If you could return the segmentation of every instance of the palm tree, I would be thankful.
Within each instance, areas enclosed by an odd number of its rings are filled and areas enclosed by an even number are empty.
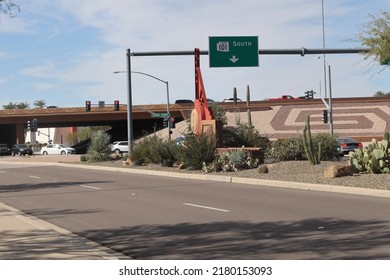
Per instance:
[[[35,100],[37,101],[33,101],[35,102],[33,103],[36,108],[44,108],[46,106],[46,102],[43,100]]]

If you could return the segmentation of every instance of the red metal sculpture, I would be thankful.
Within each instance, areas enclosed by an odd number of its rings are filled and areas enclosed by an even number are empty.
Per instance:
[[[210,133],[216,133],[216,121],[208,104],[207,99],[200,68],[200,50],[196,48],[195,51],[195,93],[194,108],[191,113],[191,128],[194,133],[198,135],[205,132]]]

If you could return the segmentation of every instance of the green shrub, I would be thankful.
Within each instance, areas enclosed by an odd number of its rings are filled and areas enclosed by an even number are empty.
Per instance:
[[[307,157],[305,153],[302,136],[296,136],[285,139],[278,140],[272,143],[267,149],[265,155],[266,159],[273,159],[277,161],[307,160]],[[314,152],[317,153],[318,149],[318,143],[321,142],[321,160],[330,161],[335,161],[339,160],[337,149],[339,143],[336,136],[328,133],[321,133],[313,135],[313,140]]]
[[[152,162],[161,164],[163,166],[169,166],[167,167],[173,166],[173,165],[177,160],[177,156],[179,148],[179,146],[173,141],[164,141],[160,139],[159,141],[155,141],[151,147],[150,148],[150,158]]]
[[[153,136],[149,136],[145,137],[134,144],[131,152],[129,156],[131,160],[134,164],[139,165],[146,163],[150,163],[153,162],[151,152],[151,147],[153,147],[158,142],[162,140],[155,135],[151,135]]]
[[[110,159],[111,149],[109,145],[111,138],[109,134],[103,131],[100,130],[93,133],[91,138],[91,142],[88,148],[87,152],[87,156],[89,161],[106,161]]]
[[[216,150],[216,140],[214,135],[202,134],[198,136],[191,134],[186,136],[186,144],[180,147],[178,155],[179,160],[189,169],[195,170],[202,169],[204,163],[207,165],[212,162],[215,158]]]
[[[250,147],[261,147],[265,149],[268,145],[270,141],[267,137],[261,136],[254,126],[246,124],[244,124],[237,127],[223,127],[223,145],[227,147],[243,147],[241,146]]]
[[[278,140],[273,143],[268,148],[265,153],[265,157],[269,159],[273,159],[277,161],[285,161],[302,160],[306,159],[305,152],[303,144],[303,140],[301,136],[298,136],[289,138]]]
[[[88,157],[85,155],[81,155],[80,157],[80,161],[83,162],[84,162],[88,161]]]
[[[318,146],[319,141],[321,144],[321,160],[328,161],[336,161],[340,159],[337,148],[338,148],[340,144],[337,140],[337,136],[327,133],[319,133],[314,135],[313,136],[313,140],[315,144],[315,147],[319,147]]]

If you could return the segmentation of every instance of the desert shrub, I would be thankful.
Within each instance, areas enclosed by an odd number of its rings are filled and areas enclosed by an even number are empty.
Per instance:
[[[268,159],[273,159],[277,161],[285,161],[302,160],[306,159],[303,143],[301,135],[296,137],[292,137],[285,139],[281,139],[274,142],[267,149],[264,156]]]
[[[89,161],[106,161],[110,159],[111,149],[109,145],[110,143],[111,138],[109,134],[103,131],[100,130],[95,132],[92,135],[90,144],[87,151],[87,157]]]
[[[216,149],[216,140],[214,135],[202,134],[198,136],[191,134],[188,135],[186,135],[186,141],[185,145],[181,146],[178,153],[178,157],[181,162],[189,169],[197,170],[198,169],[202,169],[204,162],[206,165],[210,163],[215,159]]]
[[[265,149],[268,145],[270,141],[267,137],[261,136],[259,132],[253,125],[244,124],[237,127],[223,127],[223,145],[229,147],[243,147],[241,146],[250,147],[261,147]]]
[[[167,167],[173,166],[173,165],[177,160],[177,155],[179,150],[179,146],[173,141],[164,141],[162,139],[155,141],[151,147],[150,148],[150,158],[152,162],[161,164],[163,166],[169,166]]]
[[[337,140],[337,136],[327,133],[320,133],[313,135],[314,147],[318,149],[318,143],[321,143],[321,160],[330,161],[335,161],[341,159],[339,158],[337,148],[338,148],[340,144]]]
[[[278,140],[274,142],[270,145],[266,151],[265,155],[267,159],[273,159],[277,161],[307,160],[307,157],[304,149],[302,136],[296,136],[285,139]],[[335,136],[327,133],[321,133],[313,135],[313,144],[316,154],[318,150],[318,143],[321,142],[321,160],[334,161],[340,159],[337,155],[337,148],[339,144]]]
[[[151,151],[152,147],[157,143],[162,140],[155,135],[151,135],[153,136],[149,136],[145,137],[134,144],[131,152],[129,156],[131,160],[134,164],[139,165],[146,163],[150,163],[154,161],[152,159],[153,157]]]

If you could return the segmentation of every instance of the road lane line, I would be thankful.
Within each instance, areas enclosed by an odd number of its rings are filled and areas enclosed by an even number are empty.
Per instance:
[[[34,176],[31,175],[29,176],[28,177],[36,179],[40,179],[42,177]]]
[[[7,173],[4,171],[0,171],[0,173]]]
[[[98,187],[96,187],[86,185],[80,185],[80,187],[93,189],[100,190],[102,189]]]
[[[230,212],[230,210],[223,209],[217,208],[201,205],[194,204],[190,203],[183,203],[183,205],[194,207],[195,207],[211,210],[223,212]]]

